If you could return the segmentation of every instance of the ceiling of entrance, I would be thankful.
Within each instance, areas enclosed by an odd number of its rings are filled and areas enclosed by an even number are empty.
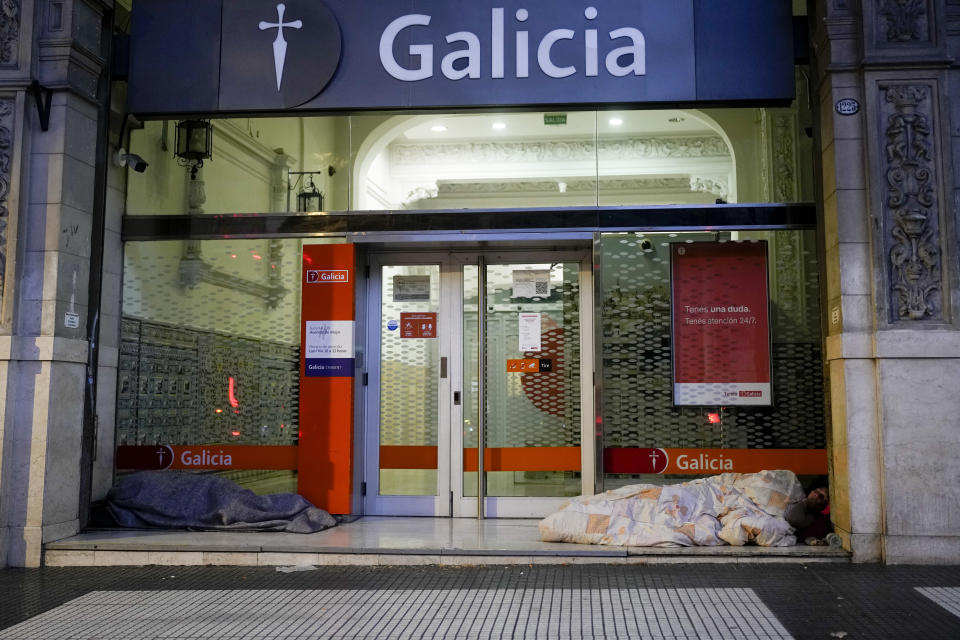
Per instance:
[[[448,115],[440,116],[412,127],[402,134],[403,141],[413,142],[467,140],[493,140],[591,138],[597,133],[627,135],[639,134],[654,135],[674,135],[695,132],[707,134],[714,132],[706,123],[687,112],[672,110],[646,111],[565,112],[566,124],[560,125],[544,124],[544,113],[491,114],[477,115]]]
[[[734,164],[727,144],[716,125],[699,112],[675,110],[623,111],[596,112],[473,114],[399,117],[397,126],[389,130],[374,159],[360,163],[361,208],[441,209],[666,204],[707,204],[719,199],[733,201]]]

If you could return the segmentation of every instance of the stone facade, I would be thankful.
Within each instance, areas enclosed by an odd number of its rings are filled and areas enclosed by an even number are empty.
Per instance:
[[[5,391],[0,402],[0,565],[38,566],[43,542],[74,534],[80,527],[81,452],[86,445],[82,436],[88,347],[86,321],[96,178],[99,106],[103,99],[104,17],[113,3],[94,0],[0,0],[0,277],[2,281],[2,311],[0,315],[0,373]]]
[[[957,107],[947,98],[960,78],[956,66],[960,4],[954,1],[919,0],[818,1],[812,36],[816,61],[815,80],[819,98],[825,279],[827,364],[830,378],[832,417],[830,439],[835,523],[856,560],[892,563],[960,561],[960,477],[958,413],[955,376],[960,368],[960,334],[957,321],[958,285],[957,200],[953,154],[957,146]],[[840,113],[839,101],[854,99],[861,105],[858,113]]]
[[[818,123],[822,284],[829,419],[828,433],[834,521],[847,547],[859,562],[960,562],[960,395],[956,391],[960,370],[960,185],[953,153],[960,153],[960,101],[949,98],[960,87],[960,0],[818,0],[812,4],[812,100]],[[85,498],[102,494],[110,484],[119,328],[121,262],[120,219],[125,187],[122,172],[110,171],[98,196],[97,168],[109,165],[103,142],[105,41],[113,0],[0,0],[0,389],[0,566],[37,566],[43,542],[67,537],[80,529]],[[769,198],[788,201],[797,194],[796,128],[791,111],[770,110]],[[103,251],[97,398],[100,438],[83,416],[89,364],[88,282]],[[860,109],[837,109],[839,101],[853,99]],[[41,114],[49,99],[49,124],[41,127]]]

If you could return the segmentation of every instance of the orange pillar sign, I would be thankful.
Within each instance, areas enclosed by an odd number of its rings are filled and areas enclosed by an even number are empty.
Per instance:
[[[354,246],[349,244],[307,245],[303,249],[301,323],[300,430],[298,461],[298,492],[317,506],[336,514],[348,514],[351,508],[353,453],[354,297],[355,263]]]

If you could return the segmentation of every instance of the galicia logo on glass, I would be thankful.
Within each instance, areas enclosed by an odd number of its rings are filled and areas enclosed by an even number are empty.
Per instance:
[[[306,270],[306,284],[321,283],[345,283],[349,282],[349,270]]]
[[[342,42],[339,25],[333,13],[324,5],[314,0],[289,0],[279,3],[250,0],[233,0],[224,4],[221,52],[221,109],[248,108],[291,108],[304,104],[319,94],[331,80],[340,62]]]

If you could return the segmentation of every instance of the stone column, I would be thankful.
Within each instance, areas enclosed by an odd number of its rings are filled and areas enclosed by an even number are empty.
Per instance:
[[[818,0],[814,40],[817,86],[820,98],[827,353],[831,410],[830,447],[834,522],[855,560],[894,563],[960,560],[960,477],[957,381],[960,377],[960,335],[958,331],[957,244],[952,149],[959,148],[949,137],[960,113],[944,99],[951,84],[957,81],[948,28],[955,25],[957,7],[945,0]]]
[[[0,407],[0,565],[37,566],[41,560],[41,543],[74,534],[79,527],[80,456],[87,355],[86,329],[88,281],[93,213],[98,126],[97,91],[105,61],[102,57],[104,3],[97,0],[0,0],[0,214],[6,221],[3,262],[3,308],[0,326],[0,373],[5,384]],[[49,127],[43,131],[37,101],[49,104]],[[45,90],[29,92],[33,79]]]

